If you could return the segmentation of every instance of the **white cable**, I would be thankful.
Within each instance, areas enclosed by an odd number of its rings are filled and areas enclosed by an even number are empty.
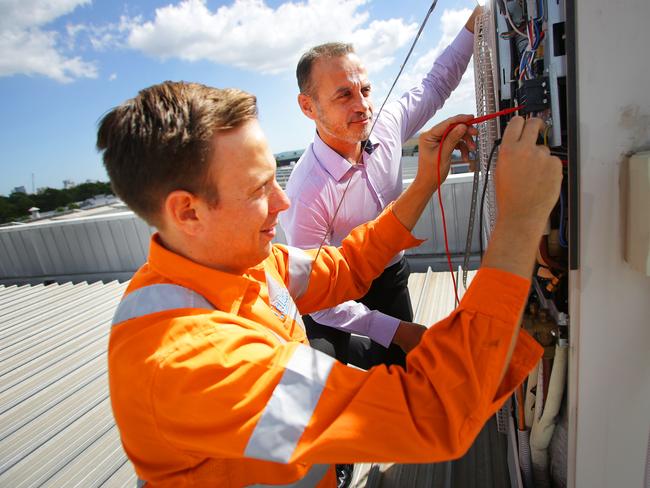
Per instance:
[[[512,19],[508,8],[507,3],[503,5],[505,5],[505,16],[513,30],[520,35],[524,37],[529,37],[528,35],[522,32],[517,28]]]
[[[551,487],[551,482],[549,470],[549,458],[548,449],[555,427],[562,402],[566,381],[568,346],[558,344],[555,349],[555,353],[552,371],[550,375],[548,394],[545,400],[543,410],[539,416],[537,410],[530,436],[530,444],[534,479],[536,488]]]

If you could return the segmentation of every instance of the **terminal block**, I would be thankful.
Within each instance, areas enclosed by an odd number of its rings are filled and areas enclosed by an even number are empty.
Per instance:
[[[523,80],[519,90],[520,101],[523,106],[522,112],[525,114],[542,111],[549,108],[550,100],[550,95],[547,77],[528,80]]]

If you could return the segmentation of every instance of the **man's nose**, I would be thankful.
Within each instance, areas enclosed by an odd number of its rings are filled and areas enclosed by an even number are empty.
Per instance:
[[[274,189],[273,193],[271,197],[269,212],[274,213],[278,213],[282,211],[287,210],[290,206],[290,201],[288,197],[276,181],[274,184]]]
[[[372,105],[369,98],[360,93],[355,97],[355,110],[359,112],[363,112],[365,114],[369,113]]]

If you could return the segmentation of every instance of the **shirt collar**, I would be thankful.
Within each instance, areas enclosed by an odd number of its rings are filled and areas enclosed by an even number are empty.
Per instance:
[[[159,234],[155,233],[151,238],[148,262],[151,269],[174,283],[191,289],[202,295],[220,311],[237,314],[244,298],[246,292],[250,286],[259,286],[256,280],[250,277],[228,273],[204,266],[167,249],[162,245]]]
[[[316,132],[312,146],[313,153],[319,163],[336,181],[340,181],[353,165],[325,143]],[[369,155],[380,145],[371,135],[364,148],[365,152]]]

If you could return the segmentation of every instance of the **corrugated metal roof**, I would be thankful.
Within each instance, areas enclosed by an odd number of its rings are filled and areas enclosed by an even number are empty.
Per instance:
[[[88,284],[84,282],[74,285],[70,283],[49,285],[0,287],[0,486],[14,487],[51,486],[118,487],[135,485],[135,474],[122,449],[112,415],[108,393],[106,366],[107,341],[113,311],[127,285],[116,282]]]
[[[448,462],[433,464],[402,464],[384,463],[356,465],[353,488],[504,488],[510,486],[507,456],[507,437],[497,431],[497,426],[494,418],[488,421],[467,453],[459,459]],[[454,308],[453,284],[450,272],[432,272],[430,268],[426,273],[413,273],[409,278],[409,288],[414,311],[414,321],[427,326],[432,325],[448,315]],[[469,271],[467,278],[468,287],[477,271]]]
[[[106,373],[106,348],[112,314],[127,284],[118,282],[89,284],[85,283],[0,287],[0,486],[22,487],[41,486],[116,486],[135,486],[134,472],[122,449],[111,412]],[[505,437],[497,433],[493,422],[488,424],[468,454],[459,460],[435,465],[358,465],[354,487],[374,487],[503,486]],[[429,326],[450,313],[454,304],[453,290],[449,273],[435,273],[428,269],[427,273],[412,273],[409,284],[416,321]],[[468,283],[476,273],[469,272]]]

